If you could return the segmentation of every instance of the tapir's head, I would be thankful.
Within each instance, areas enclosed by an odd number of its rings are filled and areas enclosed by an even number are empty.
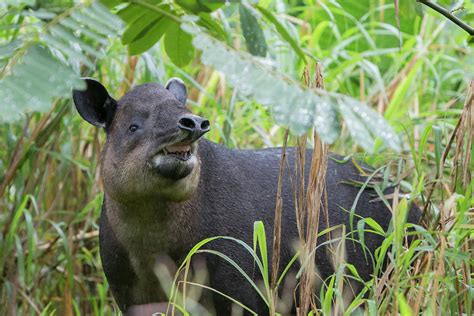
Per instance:
[[[195,191],[199,181],[200,160],[197,154],[198,139],[210,129],[208,120],[192,114],[185,106],[187,95],[186,87],[180,79],[172,78],[164,87],[155,83],[144,84],[134,88],[117,101],[112,98],[102,84],[92,79],[85,79],[86,90],[73,90],[73,99],[78,112],[87,122],[105,129],[107,138],[102,157],[102,175],[106,192],[118,201],[130,202],[156,196],[173,201],[182,201],[188,199]]]

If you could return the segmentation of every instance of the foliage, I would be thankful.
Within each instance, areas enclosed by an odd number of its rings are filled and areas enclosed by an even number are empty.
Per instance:
[[[253,148],[281,145],[283,132],[279,124],[287,125],[300,134],[313,125],[325,140],[332,141],[331,151],[363,160],[381,170],[384,178],[376,187],[379,192],[389,183],[395,183],[409,195],[400,194],[399,203],[392,208],[403,213],[411,201],[427,209],[427,224],[410,227],[417,233],[409,233],[402,216],[396,217],[393,227],[384,232],[372,219],[355,219],[353,228],[331,228],[341,235],[330,241],[339,251],[340,268],[326,281],[315,314],[362,312],[369,314],[472,313],[474,296],[472,240],[474,236],[472,183],[472,126],[469,119],[468,85],[474,76],[473,38],[432,10],[412,1],[399,1],[399,29],[394,2],[373,0],[349,1],[267,1],[223,4],[204,1],[102,1],[109,10],[96,2],[37,1],[10,1],[0,4],[1,121],[0,172],[0,314],[92,314],[96,315],[117,313],[101,269],[98,251],[97,225],[102,197],[98,175],[99,152],[104,136],[79,118],[65,97],[81,75],[99,78],[118,98],[132,85],[150,81],[165,82],[171,76],[181,76],[190,88],[190,104],[195,112],[211,119],[213,128],[208,138],[230,147]],[[372,262],[381,271],[382,258],[388,256],[391,261],[380,276],[363,283],[353,267],[343,261],[344,243],[350,242],[354,231],[382,234],[386,240]],[[305,65],[312,67],[316,58],[324,67],[325,92],[312,93],[298,83]],[[257,223],[254,248],[247,246],[261,273],[269,277],[264,231]],[[474,6],[471,1],[437,1],[468,23],[474,25]],[[342,290],[349,279],[363,286],[362,294],[347,301]],[[173,298],[187,309],[195,292],[178,287]],[[390,127],[377,119],[382,115],[400,137],[400,142],[390,144]],[[402,241],[409,234],[413,235],[414,243],[407,248]],[[312,119],[308,115],[312,104],[319,108]],[[267,298],[268,288],[257,288]]]
[[[244,54],[236,55],[234,49],[221,47],[221,42],[201,30],[206,29],[211,34],[217,32],[216,23],[206,13],[220,6],[192,5],[187,1],[179,2],[175,5],[156,2],[132,1],[122,8],[116,13],[128,24],[121,41],[128,45],[130,54],[139,54],[147,50],[165,34],[164,41],[165,50],[176,66],[181,67],[189,63],[194,54],[191,42],[194,35],[193,45],[203,51],[202,59],[206,63],[213,66],[228,76],[231,82],[245,95],[254,96],[261,103],[271,107],[278,123],[287,124],[296,134],[302,134],[314,125],[325,142],[332,143],[336,139],[339,126],[335,110],[339,109],[342,117],[348,122],[352,136],[368,151],[372,150],[375,138],[378,137],[395,150],[399,150],[399,138],[377,113],[370,110],[365,105],[346,96],[336,97],[327,94],[322,90],[318,92],[319,96],[302,90],[299,84],[268,67],[262,67],[261,63]],[[91,5],[87,12],[78,12],[73,8],[53,18],[51,31],[55,38],[47,34],[42,35],[49,47],[60,47],[67,60],[75,60],[93,69],[93,65],[82,53],[86,51],[97,57],[92,48],[73,36],[70,29],[54,25],[60,21],[67,26],[79,26],[78,21],[91,27],[85,34],[93,34],[94,30],[103,35],[114,31],[98,18],[104,18],[98,5]],[[244,3],[239,3],[240,24],[250,53],[265,58],[267,51],[265,37],[252,10],[257,11]],[[35,97],[48,89],[34,90],[16,102],[22,104],[33,103],[30,110],[43,109],[45,103],[37,100],[50,100],[50,95],[40,98]],[[5,92],[9,98],[14,100],[23,80],[9,81],[7,77],[3,84],[11,88]],[[270,11],[259,8],[262,13],[275,25],[284,38],[289,38]],[[116,1],[104,1],[109,7],[114,8],[122,4]],[[200,15],[197,20],[184,13],[180,13],[179,6],[186,12]],[[77,88],[78,83],[65,80],[61,82]],[[79,48],[79,53],[65,43],[64,39],[69,40],[70,44]],[[18,107],[8,107],[11,112],[18,113]],[[291,40],[291,47],[298,47]],[[180,29],[186,25],[186,32]],[[59,77],[50,74],[48,78]],[[100,39],[96,34],[95,39]]]
[[[3,113],[2,118],[5,121],[13,121],[18,114],[19,116],[19,110],[41,111],[46,111],[50,106],[53,99],[57,97],[68,97],[70,93],[70,87],[82,87],[80,80],[75,73],[55,60],[51,56],[44,48],[38,47],[32,47],[24,57],[21,64],[17,65],[13,74],[5,78],[2,83],[4,88],[0,93],[0,97],[3,101],[3,105],[0,109]]]
[[[70,96],[71,87],[80,88],[84,86],[76,74],[81,66],[86,67],[91,71],[95,71],[95,66],[92,60],[105,57],[97,48],[108,43],[107,37],[116,33],[121,25],[105,8],[97,3],[86,6],[80,4],[65,8],[58,14],[54,13],[50,8],[24,11],[16,15],[7,11],[5,20],[17,19],[17,24],[14,28],[15,32],[6,32],[0,42],[4,44],[0,48],[3,53],[0,57],[0,62],[4,62],[0,78],[2,78],[0,96],[5,102],[0,105],[0,109],[3,114],[0,120],[6,122],[13,121],[24,112],[36,111],[45,112],[51,107],[51,103],[54,98]],[[20,25],[25,25],[26,31],[19,33]]]

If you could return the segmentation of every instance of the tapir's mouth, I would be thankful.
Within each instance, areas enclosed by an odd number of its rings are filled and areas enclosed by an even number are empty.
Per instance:
[[[196,142],[191,142],[187,140],[179,141],[174,143],[170,143],[162,145],[155,153],[150,156],[150,161],[152,161],[161,158],[171,158],[171,159],[175,158],[182,161],[186,161],[192,158],[195,153],[197,145]]]
[[[189,160],[191,158],[193,150],[192,145],[193,144],[187,143],[177,143],[179,144],[175,144],[164,147],[161,152],[157,153],[167,156],[172,156],[180,160],[185,161]]]
[[[156,173],[166,178],[177,180],[181,179],[189,175],[198,163],[198,160],[196,156],[197,146],[197,142],[193,142],[189,140],[180,140],[176,142],[165,143],[153,154],[148,162],[148,166]]]

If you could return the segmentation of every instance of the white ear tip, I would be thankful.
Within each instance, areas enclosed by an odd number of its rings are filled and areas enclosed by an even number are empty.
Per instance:
[[[170,78],[167,82],[165,86],[167,88],[172,84],[176,82],[177,83],[183,85],[184,85],[184,81],[181,79],[177,77],[172,77],[174,78]]]
[[[185,85],[183,81],[179,78],[174,77],[170,79],[169,79],[165,87],[165,89],[169,90],[175,97],[177,100],[183,104],[186,104],[187,94],[187,90]]]

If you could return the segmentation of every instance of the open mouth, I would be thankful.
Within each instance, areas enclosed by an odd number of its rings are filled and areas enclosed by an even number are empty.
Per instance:
[[[163,177],[175,180],[178,180],[184,178],[189,175],[198,163],[198,160],[196,156],[197,144],[188,140],[182,141],[170,144],[164,144],[165,146],[158,149],[158,150],[151,158],[148,162],[148,166],[156,173]]]
[[[192,154],[192,148],[190,144],[178,143],[179,144],[175,144],[167,146],[162,150],[162,154],[166,156],[172,156],[180,160],[185,161],[191,158]]]

